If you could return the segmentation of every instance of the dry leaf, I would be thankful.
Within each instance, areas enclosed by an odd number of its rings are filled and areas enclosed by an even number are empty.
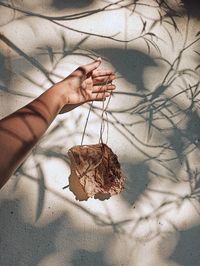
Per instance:
[[[71,191],[75,194],[78,200],[86,200],[90,197],[100,198],[101,200],[109,198],[111,196],[119,193],[123,190],[124,186],[125,177],[122,173],[117,157],[112,151],[106,144],[95,144],[93,145],[80,145],[72,147],[68,152],[71,164],[71,174],[69,180],[69,187]]]

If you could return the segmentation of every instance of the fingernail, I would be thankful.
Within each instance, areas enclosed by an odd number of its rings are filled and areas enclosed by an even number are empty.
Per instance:
[[[94,61],[101,61],[101,57],[99,57]]]

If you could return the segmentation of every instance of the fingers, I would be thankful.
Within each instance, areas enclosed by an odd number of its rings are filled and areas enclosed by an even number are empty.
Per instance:
[[[85,80],[84,92],[83,92],[85,96],[85,100],[88,101],[100,101],[104,100],[111,95],[111,93],[116,87],[116,86],[112,84],[108,84],[100,86],[93,86],[93,82],[91,77],[90,77]]]
[[[101,85],[109,83],[110,83],[117,77],[113,74],[111,74],[107,76],[106,75],[102,76],[100,76],[93,78],[93,81],[94,85]]]
[[[98,86],[94,86],[92,92],[93,93],[108,92],[106,91],[110,92],[112,91],[117,87],[115,85],[111,84],[106,84],[108,85]]]
[[[88,91],[88,92],[90,91],[92,93],[96,93],[110,91],[114,90],[117,87],[114,84],[110,83],[109,83],[98,85],[93,84],[93,82],[92,77],[90,77],[86,79],[82,84],[82,88]]]
[[[101,71],[97,70],[97,69],[101,63],[101,58],[97,58],[96,60],[89,64],[81,66],[77,69],[76,70],[77,75],[85,79],[85,78],[92,77],[94,86],[95,85],[100,85],[112,82],[116,77],[112,70]]]
[[[100,70],[94,70],[92,74],[93,79],[94,78],[104,76],[114,75],[113,71],[109,70],[104,71]]]
[[[99,92],[101,93],[96,93],[92,94],[91,99],[91,100],[96,101],[98,101],[107,100],[105,99],[111,95],[109,92]]]
[[[91,96],[92,100],[99,101],[106,100],[106,98],[110,96],[113,90],[117,87],[114,86],[116,85],[110,84],[102,86],[97,86],[93,87],[93,90]]]
[[[96,60],[89,64],[82,66],[82,68],[84,68],[86,74],[87,74],[93,71],[98,68],[101,63],[101,58],[97,58]]]

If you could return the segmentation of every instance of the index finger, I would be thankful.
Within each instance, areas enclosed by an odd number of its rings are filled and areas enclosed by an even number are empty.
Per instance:
[[[92,75],[93,78],[98,77],[107,76],[114,75],[114,72],[110,70],[103,71],[99,70],[101,71],[97,70],[94,70],[92,74]]]

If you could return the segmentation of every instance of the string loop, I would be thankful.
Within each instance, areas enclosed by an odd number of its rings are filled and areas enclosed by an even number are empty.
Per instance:
[[[100,134],[99,143],[104,143],[103,140],[103,134],[106,126],[105,125],[105,121],[107,124],[107,132],[106,143],[105,141],[106,145],[108,141],[108,135],[109,127],[108,118],[107,109],[110,102],[112,92],[110,95],[106,105],[105,106],[105,102],[103,99],[102,105],[101,122],[100,130]],[[89,119],[89,117],[91,113],[93,106],[93,100],[91,104],[86,118],[86,122],[85,122],[83,134],[81,140],[81,145],[83,145],[85,135],[87,126]],[[108,78],[105,85],[107,85],[109,80]]]

